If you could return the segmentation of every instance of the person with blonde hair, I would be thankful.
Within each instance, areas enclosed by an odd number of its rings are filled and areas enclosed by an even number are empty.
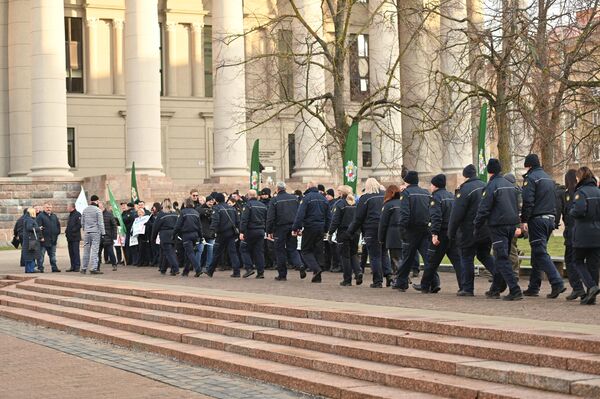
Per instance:
[[[386,286],[390,286],[392,281],[392,271],[388,255],[383,244],[379,242],[378,233],[379,223],[383,205],[384,195],[380,190],[380,183],[374,178],[368,178],[365,183],[365,193],[359,199],[356,207],[355,216],[347,231],[350,236],[362,230],[363,236],[370,259],[373,278],[373,283],[369,286],[372,288],[383,288],[383,277],[386,277]]]
[[[356,208],[356,204],[351,186],[343,185],[337,188],[338,194],[341,198],[333,207],[332,215],[332,221],[328,232],[330,236],[336,233],[336,239],[341,258],[343,271],[343,281],[339,283],[342,286],[351,286],[352,273],[354,273],[356,285],[361,285],[363,281],[363,276],[358,259],[358,251],[359,233],[357,232],[351,235],[347,232],[349,226],[354,219]]]
[[[23,234],[22,232],[23,239],[21,251],[22,251],[22,258],[25,265],[25,273],[36,273],[35,267],[37,258],[39,258],[41,245],[40,240],[42,236],[41,233],[42,233],[36,220],[36,210],[33,208],[28,208],[26,213],[23,216]]]

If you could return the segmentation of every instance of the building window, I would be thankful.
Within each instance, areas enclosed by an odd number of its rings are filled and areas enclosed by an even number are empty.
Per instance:
[[[289,176],[290,178],[293,173],[296,165],[296,159],[295,138],[295,134],[289,134],[288,137],[288,155]]]
[[[66,65],[66,89],[68,93],[83,93],[83,47],[82,43],[83,35],[83,27],[82,18],[72,17],[65,17],[65,43]]]
[[[279,56],[278,63],[279,85],[280,98],[285,99],[292,99],[294,95],[294,85],[293,78],[294,62],[292,46],[293,35],[291,30],[285,30],[283,29],[278,32],[278,48]]]
[[[372,151],[371,134],[368,132],[362,132],[362,167],[372,167]]]
[[[75,168],[76,167],[75,146],[75,128],[71,127],[67,128],[67,143],[68,159],[68,163],[71,168]]]
[[[362,34],[351,36],[350,55],[350,92],[352,101],[363,101],[369,94],[369,40],[368,35]]]
[[[203,47],[204,67],[205,89],[205,97],[213,97],[213,64],[212,41],[212,26],[204,26],[203,31]]]

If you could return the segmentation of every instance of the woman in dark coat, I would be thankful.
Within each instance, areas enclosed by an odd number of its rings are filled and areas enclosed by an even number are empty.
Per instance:
[[[387,187],[384,197],[384,203],[378,229],[378,239],[390,253],[394,271],[400,266],[400,260],[402,252],[402,244],[400,226],[399,222],[400,218],[400,188],[394,184]]]
[[[588,167],[580,167],[577,172],[577,188],[570,213],[574,220],[574,225],[572,233],[572,244],[575,251],[576,264],[583,282],[587,289],[587,293],[581,300],[581,305],[588,305],[595,304],[596,296],[600,293],[599,282],[600,256],[600,191],[596,178]]]
[[[151,237],[152,242],[156,242],[157,237],[159,238],[161,254],[163,258],[160,262],[160,271],[162,275],[166,274],[167,264],[169,265],[171,270],[170,275],[175,276],[179,274],[179,263],[176,255],[174,243],[174,230],[178,217],[177,213],[173,210],[170,199],[165,199],[162,204],[160,213],[159,213],[153,226]]]
[[[22,258],[25,264],[25,273],[36,273],[35,267],[36,261],[40,256],[40,251],[41,247],[40,240],[42,236],[41,231],[36,220],[36,212],[34,208],[29,208],[23,218],[23,229],[22,254]],[[35,243],[30,250],[30,242],[35,242]]]
[[[328,232],[330,236],[337,231],[336,238],[337,244],[340,249],[340,254],[342,262],[343,274],[343,281],[339,283],[342,286],[351,286],[352,273],[354,273],[356,285],[361,285],[363,281],[362,269],[360,267],[357,253],[359,240],[360,235],[358,231],[351,235],[347,231],[355,216],[356,206],[356,202],[352,190],[350,186],[345,185],[338,187],[338,195],[342,198],[334,205],[333,212],[332,221]]]

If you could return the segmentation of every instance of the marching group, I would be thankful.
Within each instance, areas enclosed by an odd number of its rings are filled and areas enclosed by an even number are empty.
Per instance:
[[[323,186],[310,181],[305,192],[288,193],[284,182],[278,183],[272,197],[269,189],[251,190],[244,196],[214,192],[203,198],[195,188],[181,206],[167,199],[147,210],[143,202],[121,204],[122,217],[116,218],[94,194],[89,205],[80,215],[73,204],[69,205],[69,219],[66,231],[72,272],[100,274],[101,252],[116,271],[118,264],[156,265],[163,274],[188,276],[192,269],[195,276],[213,276],[218,265],[230,264],[233,278],[264,278],[266,258],[277,270],[276,281],[286,281],[288,269],[296,269],[303,280],[312,271],[312,283],[321,283],[324,264],[343,272],[342,286],[362,285],[367,256],[372,274],[371,288],[391,287],[402,292],[409,288],[411,270],[418,277],[419,254],[425,268],[419,282],[411,286],[424,294],[435,294],[441,290],[438,268],[446,256],[456,272],[459,296],[474,296],[474,259],[478,259],[491,275],[491,285],[484,295],[495,300],[508,289],[502,299],[512,301],[539,294],[544,272],[552,288],[547,298],[555,299],[567,289],[548,252],[548,241],[554,230],[564,224],[565,263],[572,292],[565,299],[593,305],[600,290],[598,285],[600,262],[600,188],[592,171],[586,167],[567,171],[564,185],[558,185],[542,168],[536,154],[525,157],[526,174],[520,187],[512,174],[503,175],[498,159],[490,159],[487,165],[489,180],[487,184],[479,178],[475,166],[467,165],[463,170],[464,181],[454,194],[446,190],[446,175],[433,176],[429,191],[419,186],[419,177],[416,171],[402,171],[403,184],[384,187],[374,178],[367,179],[360,197],[347,185],[325,191]],[[42,209],[28,208],[15,227],[15,236],[22,246],[22,264],[28,272],[44,272],[44,256],[48,253],[53,272],[59,272],[56,262],[56,241],[61,231],[60,222],[47,203]],[[510,257],[518,237],[528,237],[531,248],[531,273],[528,288],[522,291]],[[79,252],[83,229],[84,253],[81,263]],[[125,237],[119,235],[120,219],[124,225]],[[360,243],[363,255],[359,258]]]

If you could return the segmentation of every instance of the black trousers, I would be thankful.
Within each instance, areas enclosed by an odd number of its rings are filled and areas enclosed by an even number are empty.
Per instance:
[[[321,267],[318,261],[319,255],[319,250],[322,249],[323,234],[322,230],[304,228],[302,233],[301,250],[302,258],[306,267],[315,273],[318,273],[322,271]]]
[[[359,233],[352,236],[344,237],[341,241],[338,241],[337,245],[342,264],[343,272],[343,278],[344,282],[351,282],[353,272],[355,277],[363,273],[359,264],[358,253]]]

